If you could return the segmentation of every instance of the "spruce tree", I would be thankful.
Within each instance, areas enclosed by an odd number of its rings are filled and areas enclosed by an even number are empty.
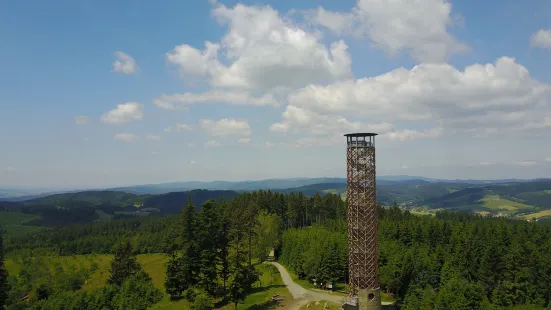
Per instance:
[[[0,309],[4,307],[6,305],[8,294],[9,287],[8,284],[8,274],[6,268],[5,270],[4,262],[3,239],[2,233],[3,233],[1,226],[0,229]]]
[[[215,200],[210,200],[204,202],[198,215],[198,227],[200,227],[198,234],[199,238],[201,273],[200,272],[199,283],[200,287],[213,297],[215,295],[217,288],[217,247],[218,221],[218,217]]]
[[[110,273],[110,277],[108,280],[108,284],[114,284],[120,286],[124,281],[124,280],[140,271],[141,267],[137,261],[136,257],[133,253],[132,245],[129,240],[125,240],[116,247],[115,251],[115,255],[113,260],[111,264]]]
[[[183,287],[181,272],[182,271],[181,260],[173,253],[167,263],[166,277],[165,282],[165,290],[171,297],[173,299],[180,296],[184,290]]]

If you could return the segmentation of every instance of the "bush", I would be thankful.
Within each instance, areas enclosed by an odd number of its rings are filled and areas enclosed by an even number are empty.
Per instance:
[[[195,301],[191,304],[191,308],[195,310],[207,310],[214,309],[214,303],[215,305],[214,299],[205,292],[199,292],[195,297]]]

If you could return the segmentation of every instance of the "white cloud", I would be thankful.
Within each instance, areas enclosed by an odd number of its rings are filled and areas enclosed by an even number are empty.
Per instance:
[[[186,145],[190,148],[194,148],[197,146],[193,143],[189,143]]]
[[[195,160],[191,160],[188,162],[192,165],[196,164],[196,161]]]
[[[305,31],[290,21],[281,17],[277,11],[268,6],[247,6],[239,3],[232,8],[219,4],[212,9],[212,14],[221,25],[228,25],[228,30],[219,43],[206,42],[204,49],[200,50],[186,44],[179,45],[166,55],[169,62],[179,67],[183,77],[199,77],[206,78],[212,86],[262,90],[295,88],[317,82],[322,83],[352,76],[350,67],[351,61],[346,45],[342,40],[334,42],[328,47],[322,43],[318,34]],[[220,50],[230,65],[226,65],[218,59]]]
[[[162,137],[155,135],[150,134],[146,136],[145,137],[146,140],[155,141],[160,141]]]
[[[132,57],[125,53],[120,51],[116,51],[115,55],[117,59],[113,64],[113,71],[115,72],[127,74],[132,74],[137,72],[139,68],[135,61]]]
[[[532,78],[526,68],[516,63],[514,58],[502,57],[497,60],[495,64],[474,64],[460,71],[448,64],[421,64],[410,70],[399,68],[379,76],[339,82],[327,86],[311,85],[291,93],[288,98],[289,105],[283,116],[283,122],[271,126],[272,131],[286,131],[291,127],[314,123],[311,115],[322,115],[316,119],[331,118],[331,127],[341,123],[341,128],[366,130],[365,125],[357,122],[350,122],[337,115],[360,117],[368,123],[376,122],[387,125],[375,131],[393,131],[387,137],[399,140],[411,138],[434,137],[447,133],[468,132],[478,136],[486,136],[503,133],[532,131],[551,127],[550,110],[547,100],[551,87]],[[395,129],[389,124],[397,121],[418,122],[428,130]],[[325,128],[326,125],[319,124],[316,126]]]
[[[176,109],[187,110],[189,105],[193,104],[210,103],[223,103],[241,105],[266,106],[266,105],[279,106],[279,102],[271,94],[267,94],[260,96],[252,96],[248,91],[228,91],[212,90],[204,93],[189,93],[169,95],[162,95],[154,100],[153,104],[160,108],[167,109]]]
[[[551,49],[551,29],[541,29],[534,33],[531,37],[531,42],[532,46],[537,47]]]
[[[389,132],[385,135],[391,140],[404,141],[427,138],[435,138],[439,137],[442,133],[442,128],[438,127],[437,127],[421,131],[408,129]]]
[[[212,140],[205,142],[205,147],[217,147],[221,146],[220,142],[219,142],[215,140]]]
[[[529,167],[531,167],[537,165],[537,162],[531,161],[523,161],[519,163],[520,166]]]
[[[409,169],[409,167],[407,165],[403,164],[399,167],[402,169]]]
[[[119,124],[128,122],[134,120],[142,120],[143,118],[142,105],[134,102],[127,102],[129,103],[120,104],[114,109],[102,115],[101,120],[106,123],[113,124]]]
[[[134,142],[140,140],[140,137],[134,134],[128,133],[119,133],[114,136],[115,141],[116,140],[126,142]]]
[[[246,144],[250,142],[250,138],[240,138],[238,141],[239,143]]]
[[[165,128],[164,131],[167,132],[178,132],[187,131],[191,131],[193,130],[193,126],[188,124],[180,123],[179,123],[173,127]]]
[[[270,149],[271,148],[275,145],[274,144],[270,142],[265,142],[265,145],[264,145],[266,149]]]
[[[77,125],[86,125],[88,122],[88,117],[86,116],[78,116],[74,117],[74,123]]]
[[[441,62],[446,60],[450,54],[459,53],[469,50],[467,45],[458,41],[448,32],[448,28],[458,21],[452,14],[452,4],[447,0],[395,0],[391,1],[381,0],[358,0],[355,8],[348,12],[335,12],[327,11],[321,7],[316,10],[307,12],[307,17],[311,23],[323,26],[341,35],[352,35],[360,38],[367,37],[378,47],[392,54],[402,51],[408,51],[415,60],[426,62]]]
[[[225,118],[217,121],[213,120],[203,119],[200,120],[200,125],[203,130],[212,136],[247,136],[251,135],[251,131],[247,120],[241,120],[229,119]]]
[[[150,153],[155,156],[160,154],[161,153],[157,151],[154,151]]]
[[[341,116],[333,114],[323,115],[304,108],[289,105],[283,113],[283,121],[270,126],[270,131],[275,132],[286,132],[291,131],[294,133],[306,132],[310,136],[301,138],[297,140],[297,144],[303,146],[322,146],[335,145],[343,142],[342,133],[347,132],[360,131],[377,132],[381,134],[389,132],[393,129],[393,125],[389,123],[365,123],[357,121],[351,121]]]
[[[15,172],[17,169],[15,167],[11,166],[7,166],[4,170],[9,173],[11,172]]]
[[[544,160],[549,161],[551,162],[551,156],[549,157],[548,157]]]

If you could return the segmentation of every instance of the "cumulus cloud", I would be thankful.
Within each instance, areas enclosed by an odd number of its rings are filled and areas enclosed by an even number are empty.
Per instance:
[[[145,139],[151,141],[160,141],[162,137],[155,135],[150,134],[145,136]]]
[[[196,161],[195,160],[191,160],[188,162],[192,165],[196,164]]]
[[[88,122],[88,117],[86,116],[78,116],[74,117],[74,123],[77,125],[86,125]]]
[[[551,29],[541,29],[534,33],[531,37],[531,42],[532,46],[537,47],[551,49]]]
[[[127,102],[129,103],[120,104],[114,109],[103,114],[101,118],[102,122],[112,124],[119,124],[124,123],[135,120],[142,120],[143,118],[142,105],[134,102]]]
[[[464,52],[470,50],[466,44],[458,41],[447,30],[459,20],[452,13],[452,4],[447,0],[395,0],[391,1],[381,0],[358,0],[355,8],[348,12],[336,12],[328,11],[321,7],[316,10],[307,11],[306,15],[309,21],[314,24],[323,26],[340,35],[350,35],[361,38],[369,38],[378,47],[392,54],[402,51],[409,52],[414,59],[424,62],[441,62],[446,60],[451,54]]]
[[[206,142],[205,143],[205,147],[209,147],[212,148],[221,146],[220,142],[219,142],[215,140],[211,140]]]
[[[193,130],[193,126],[188,124],[181,123],[177,123],[174,127],[169,127],[164,129],[165,132],[178,132],[187,131],[191,131]]]
[[[129,55],[123,52],[119,51],[117,51],[114,56],[118,59],[113,63],[113,71],[115,72],[127,74],[132,74],[137,72],[139,67],[138,66],[135,60]]]
[[[247,136],[251,135],[250,127],[247,120],[240,120],[230,119],[224,118],[226,119],[217,120],[201,119],[200,124],[201,128],[207,133],[212,136]]]
[[[265,106],[269,105],[274,106],[279,106],[279,102],[271,94],[267,94],[260,96],[252,96],[248,91],[228,91],[212,90],[204,93],[189,93],[169,95],[162,95],[155,99],[153,103],[159,108],[168,109],[174,109],[187,110],[189,105],[205,103],[222,103],[240,105]]]
[[[228,25],[228,30],[219,43],[205,42],[203,50],[184,44],[177,46],[166,55],[168,61],[179,68],[183,77],[197,77],[206,78],[213,87],[266,90],[294,88],[310,84],[327,82],[352,76],[350,67],[351,61],[346,44],[342,40],[334,42],[327,46],[321,42],[319,35],[306,31],[287,19],[283,19],[278,12],[269,6],[247,6],[239,3],[232,8],[217,3],[211,12],[220,25]],[[219,54],[225,56],[225,61],[219,61]]]
[[[468,66],[462,71],[447,64],[421,64],[410,70],[399,68],[379,76],[338,82],[326,86],[310,85],[292,93],[287,97],[289,105],[283,115],[283,121],[269,127],[272,132],[287,132],[293,127],[316,132],[339,130],[355,130],[370,131],[368,124],[379,123],[380,128],[371,128],[374,132],[387,133],[386,137],[401,141],[419,138],[433,138],[448,133],[467,132],[479,137],[516,132],[531,132],[551,127],[550,109],[547,100],[551,87],[532,78],[526,68],[516,62],[514,58],[502,57],[493,64],[476,64]],[[428,130],[415,130],[404,128],[398,129],[393,126],[398,121],[423,124]],[[363,123],[349,121],[346,117],[362,117]]]
[[[240,138],[238,141],[239,143],[246,144],[250,142],[250,138]]]
[[[549,157],[548,157],[544,160],[549,161],[551,162],[551,156]]]
[[[140,140],[140,137],[134,134],[130,133],[119,133],[114,136],[115,141],[116,140],[130,143],[133,142]]]
[[[537,165],[537,162],[531,161],[523,161],[519,163],[520,166],[527,167],[531,167]]]

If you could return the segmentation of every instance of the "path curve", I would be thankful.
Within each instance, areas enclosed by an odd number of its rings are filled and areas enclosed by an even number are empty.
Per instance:
[[[324,300],[339,304],[343,304],[346,300],[346,297],[308,290],[293,281],[290,275],[284,266],[276,262],[272,262],[270,263],[277,267],[281,275],[282,279],[284,283],[287,287],[294,299],[303,299],[311,301],[315,301]]]

